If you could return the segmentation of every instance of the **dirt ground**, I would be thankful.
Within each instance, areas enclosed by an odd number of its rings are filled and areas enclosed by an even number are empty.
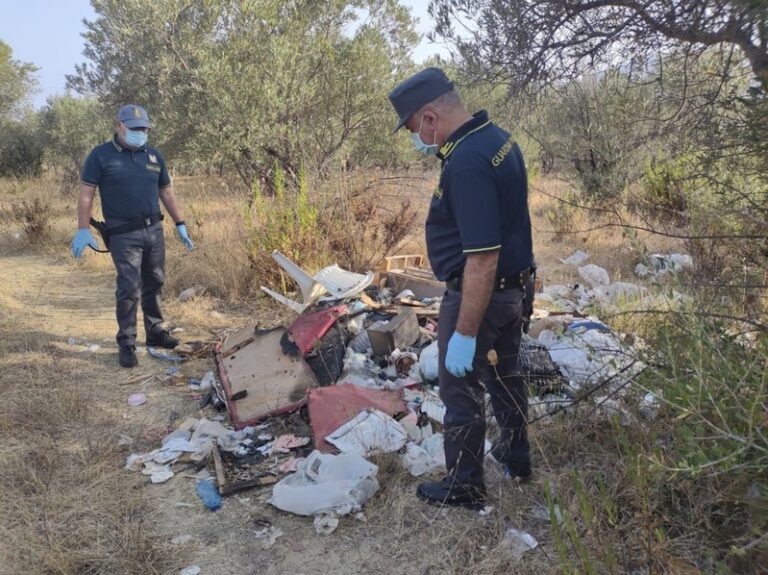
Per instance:
[[[140,351],[138,368],[130,371],[118,367],[113,304],[114,278],[110,267],[90,253],[85,263],[76,263],[64,254],[42,256],[23,249],[8,249],[0,260],[0,320],[12,329],[14,341],[7,344],[0,360],[0,391],[7,394],[23,374],[37,390],[76,389],[78,405],[70,406],[84,422],[84,429],[64,427],[67,444],[76,452],[88,453],[87,442],[101,444],[107,466],[114,470],[114,489],[142,500],[140,519],[127,513],[114,521],[139,525],[151,550],[135,552],[162,556],[149,562],[153,568],[123,566],[117,572],[177,573],[187,565],[200,565],[202,574],[333,574],[544,573],[557,572],[548,521],[537,518],[532,509],[543,504],[545,480],[557,464],[538,447],[547,437],[546,425],[531,430],[538,472],[534,482],[521,487],[502,477],[495,466],[487,462],[489,492],[494,511],[486,516],[468,510],[442,509],[425,504],[415,497],[416,479],[405,474],[395,457],[378,458],[380,490],[364,509],[365,522],[346,516],[331,536],[316,535],[311,519],[280,512],[267,503],[271,488],[254,489],[227,498],[220,512],[207,511],[197,498],[191,477],[177,476],[164,485],[151,485],[146,477],[121,469],[127,454],[154,449],[171,417],[199,416],[196,399],[162,381],[169,365]],[[536,237],[538,261],[543,279],[549,283],[574,281],[574,272],[557,261],[579,248],[593,253],[593,262],[606,265],[615,276],[626,278],[632,269],[632,255],[608,233],[553,242],[544,233]],[[206,296],[183,304],[167,294],[166,316],[172,326],[181,326],[184,340],[212,339],[252,318],[271,323],[279,319],[272,313],[229,308]],[[18,556],[5,568],[0,565],[0,573],[101,573],[98,560],[90,570],[66,562],[67,547],[61,544],[59,559],[27,563],[29,570],[19,568]],[[503,540],[507,526],[531,532],[541,544],[518,561],[511,558]],[[284,533],[270,549],[254,535],[265,520]],[[212,359],[199,359],[183,365],[184,374],[197,378],[214,367]],[[99,491],[101,500],[91,499],[92,490],[84,489],[82,506],[101,505],[109,516],[108,489]],[[25,421],[31,430],[47,426],[46,404],[40,401],[33,421]],[[1,429],[8,432],[21,416],[13,415],[14,404],[7,404]],[[147,403],[131,408],[126,399],[134,392],[146,393]],[[83,345],[67,343],[72,338],[101,345],[96,351],[87,351]],[[192,536],[185,544],[172,544],[173,538],[184,535]],[[132,383],[138,374],[147,376],[144,382]],[[59,439],[49,449],[65,449]],[[541,229],[547,226],[538,218],[534,224]],[[61,522],[64,530],[78,523]],[[6,522],[7,534],[15,528]],[[36,553],[31,541],[29,553]]]

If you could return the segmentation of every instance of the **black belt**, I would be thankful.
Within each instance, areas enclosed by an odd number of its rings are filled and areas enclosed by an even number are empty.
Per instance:
[[[530,281],[533,272],[532,268],[526,268],[525,270],[509,276],[497,278],[494,287],[494,291],[504,291],[510,289],[519,289],[524,290]],[[455,277],[446,281],[446,288],[450,290],[461,291],[462,287],[462,277]]]
[[[105,230],[107,234],[111,236],[123,234],[148,227],[158,222],[163,221],[164,217],[162,214],[155,214],[153,215],[139,218],[112,228],[108,228]],[[93,218],[90,223],[95,226]]]

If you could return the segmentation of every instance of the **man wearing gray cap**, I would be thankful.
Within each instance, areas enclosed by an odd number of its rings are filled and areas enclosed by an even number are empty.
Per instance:
[[[137,307],[141,301],[147,345],[173,349],[179,342],[164,329],[160,303],[161,289],[164,281],[165,247],[160,209],[160,201],[175,223],[178,237],[189,250],[194,249],[171,183],[164,159],[159,151],[146,145],[151,124],[146,109],[131,103],[119,109],[116,120],[116,132],[111,140],[94,148],[86,159],[81,176],[81,187],[78,205],[78,230],[71,244],[72,255],[79,259],[87,247],[98,248],[89,228],[95,191],[99,188],[105,229],[104,234],[117,272],[116,311],[118,327],[119,364],[124,367],[136,367]]]
[[[475,507],[483,505],[486,495],[483,474],[485,430],[485,391],[489,393],[501,434],[491,453],[502,464],[507,475],[523,482],[531,477],[531,469],[527,431],[527,391],[517,363],[523,325],[531,307],[534,269],[530,219],[527,202],[527,175],[521,152],[511,135],[490,122],[486,111],[468,114],[451,82],[439,68],[427,68],[398,84],[388,96],[399,117],[396,131],[404,127],[410,132],[414,146],[423,153],[436,156],[441,162],[440,180],[431,200],[426,226],[426,241],[430,263],[437,278],[447,283],[440,310],[438,331],[440,395],[446,407],[444,445],[448,475],[441,481],[420,483],[416,495],[430,502]]]

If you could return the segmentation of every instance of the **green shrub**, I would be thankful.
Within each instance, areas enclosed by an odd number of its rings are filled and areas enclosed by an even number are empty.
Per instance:
[[[691,158],[681,157],[679,158],[655,159],[647,163],[640,182],[640,186],[643,193],[641,199],[643,211],[651,214],[663,221],[675,221],[684,224],[688,218],[687,212],[691,198],[691,191],[695,182]]]
[[[41,175],[44,150],[36,127],[29,122],[8,122],[0,127],[0,177],[36,177]]]
[[[768,333],[762,331],[729,335],[736,326],[688,312],[672,312],[657,316],[655,337],[648,337],[647,369],[629,392],[627,406],[650,390],[662,400],[655,420],[643,419],[638,410],[632,412],[634,423],[588,417],[565,421],[548,437],[549,449],[560,453],[558,468],[573,467],[570,473],[551,476],[544,487],[544,500],[550,511],[552,537],[560,569],[564,573],[621,573],[643,568],[651,572],[758,573],[768,545],[768,436],[765,431],[768,420]],[[547,454],[550,461],[559,454]]]
[[[361,271],[372,269],[379,261],[399,247],[411,230],[416,214],[409,199],[384,203],[365,179],[359,181],[342,173],[313,190],[304,172],[300,172],[296,186],[287,183],[282,170],[276,166],[273,182],[275,195],[266,196],[256,184],[253,189],[250,204],[244,207],[243,218],[248,237],[249,263],[259,278],[276,286],[278,281],[285,287],[285,277],[270,256],[273,250],[278,250],[311,273],[333,263],[352,270]]]

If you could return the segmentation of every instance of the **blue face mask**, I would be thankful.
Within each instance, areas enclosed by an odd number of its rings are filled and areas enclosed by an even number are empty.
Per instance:
[[[419,128],[417,132],[411,134],[412,143],[417,150],[427,155],[436,155],[438,151],[439,147],[436,143],[430,144],[425,143],[421,138],[420,133],[421,128],[423,123],[423,115],[421,121]]]
[[[127,129],[124,138],[126,144],[130,146],[135,148],[139,148],[145,145],[147,141],[148,137],[147,133],[140,130],[133,130]]]

